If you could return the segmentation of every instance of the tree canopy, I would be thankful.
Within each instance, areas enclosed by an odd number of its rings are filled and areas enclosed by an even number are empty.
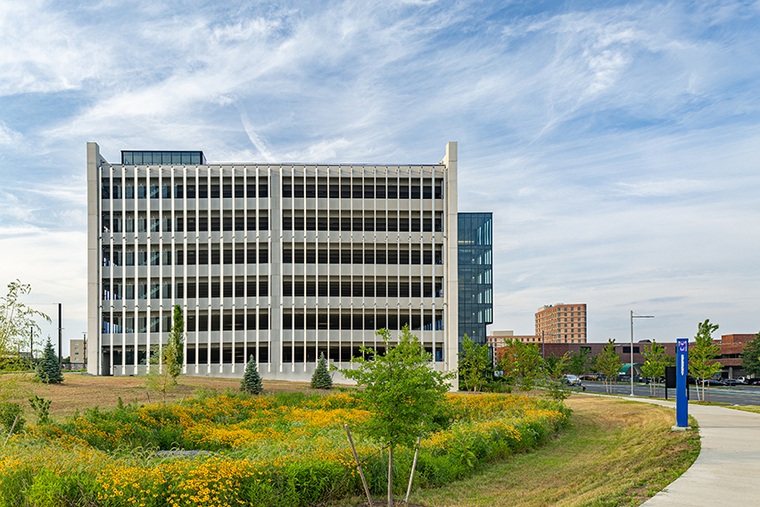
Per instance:
[[[465,334],[463,338],[463,351],[460,355],[459,360],[459,371],[467,390],[477,391],[481,390],[487,375],[492,370],[492,359],[487,345],[479,345],[475,343]]]
[[[389,451],[389,468],[393,467],[393,450],[400,446],[410,448],[415,444],[417,437],[432,430],[432,421],[439,409],[450,386],[447,382],[453,375],[433,370],[432,355],[426,352],[415,335],[410,332],[408,326],[404,327],[396,345],[391,344],[390,332],[383,328],[376,333],[385,342],[386,352],[382,354],[371,348],[361,347],[364,356],[351,360],[358,368],[340,370],[345,377],[356,381],[359,386],[364,388],[363,395],[370,407],[371,416],[365,427],[368,433],[379,439]],[[388,474],[388,505],[392,505],[392,472]]]
[[[758,332],[755,337],[745,345],[741,355],[742,359],[742,367],[750,374],[754,376],[760,376],[760,332]]]
[[[698,324],[698,331],[695,337],[695,345],[689,349],[689,371],[691,375],[698,379],[702,379],[702,391],[700,396],[699,393],[699,386],[697,386],[698,395],[701,401],[705,401],[705,387],[709,396],[709,385],[706,385],[706,381],[714,374],[721,370],[722,366],[720,362],[714,360],[720,356],[720,347],[716,344],[712,343],[712,333],[720,327],[716,324],[711,324],[708,318],[705,321]]]

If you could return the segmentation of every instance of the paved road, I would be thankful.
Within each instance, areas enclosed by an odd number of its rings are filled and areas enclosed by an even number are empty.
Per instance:
[[[716,387],[710,387],[710,401],[740,405],[760,405],[760,387],[756,386]],[[650,393],[649,386],[634,384],[634,395],[639,396],[643,398],[648,397]],[[584,382],[588,392],[605,392],[605,388],[603,384],[599,382]],[[630,395],[630,384],[617,384],[613,389],[613,393],[623,395]],[[690,400],[694,401],[698,399],[695,387],[690,385]],[[669,389],[669,397],[675,399],[675,389]],[[664,397],[664,388],[659,388],[659,397]],[[757,503],[760,505],[760,498]]]

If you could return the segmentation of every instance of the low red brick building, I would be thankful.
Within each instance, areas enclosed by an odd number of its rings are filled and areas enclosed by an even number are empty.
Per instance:
[[[741,376],[747,376],[747,372],[741,367],[741,354],[746,344],[755,338],[756,334],[731,334],[722,336],[720,340],[713,340],[720,348],[720,356],[717,360],[722,364],[721,377],[726,378],[737,378]],[[590,357],[599,355],[607,344],[603,343],[541,343],[539,337],[535,343],[541,348],[543,357],[555,356],[559,357],[568,352],[575,355],[583,349],[590,350]],[[505,336],[494,337],[494,360],[496,365],[503,354],[502,348],[504,338],[510,339],[530,338],[531,337]],[[621,363],[626,364],[631,361],[630,351],[630,343],[623,343],[617,342],[614,347],[620,357]],[[646,361],[643,355],[644,349],[651,344],[646,341],[633,344],[633,362],[641,364]],[[663,343],[657,342],[665,347],[666,355],[675,356],[676,352],[676,343]],[[495,345],[500,340],[502,345]],[[519,340],[525,342],[532,342],[528,340]],[[695,342],[690,342],[692,348]]]

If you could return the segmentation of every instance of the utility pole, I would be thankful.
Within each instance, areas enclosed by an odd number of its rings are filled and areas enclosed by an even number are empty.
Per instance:
[[[34,358],[33,353],[33,345],[34,331],[34,327],[32,326],[30,326],[30,357],[33,361]]]
[[[58,319],[59,323],[58,330],[58,346],[59,364],[59,368],[62,364],[62,303],[58,303]]]

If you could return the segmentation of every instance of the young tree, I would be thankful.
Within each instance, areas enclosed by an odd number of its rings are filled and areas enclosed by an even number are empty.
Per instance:
[[[665,347],[654,340],[650,345],[644,347],[643,354],[645,362],[641,369],[644,375],[653,379],[650,383],[650,396],[657,396],[658,379],[664,375],[665,368],[668,364],[668,357],[666,354]]]
[[[169,370],[169,374],[175,379],[181,374],[184,361],[184,342],[185,334],[183,314],[180,305],[175,305],[173,311],[173,324],[168,337],[167,343],[164,348],[164,365]]]
[[[620,358],[615,349],[615,343],[614,339],[609,339],[607,344],[600,355],[597,356],[597,366],[601,372],[606,376],[605,381],[606,393],[612,393],[612,381],[619,375],[621,364]]]
[[[166,343],[160,353],[156,346],[151,352],[150,364],[154,366],[146,376],[146,388],[161,393],[165,404],[167,393],[173,390],[177,384],[177,378],[181,374],[184,360],[183,344],[185,335],[183,314],[180,306],[175,304],[173,312],[173,324]]]
[[[698,324],[698,331],[695,337],[695,345],[689,349],[689,370],[696,379],[702,379],[702,391],[700,397],[699,388],[697,384],[697,390],[699,401],[705,401],[705,387],[707,387],[707,401],[709,401],[709,385],[706,386],[708,379],[722,368],[722,364],[714,360],[720,355],[720,347],[716,344],[712,343],[712,333],[720,327],[716,324],[711,324],[708,318],[703,322]]]
[[[240,390],[252,394],[258,395],[263,391],[262,382],[259,372],[258,373],[256,362],[253,355],[251,355],[247,364],[241,384]]]
[[[759,331],[754,339],[746,344],[741,355],[742,359],[742,367],[750,374],[754,376],[760,376],[760,333]]]
[[[50,338],[48,337],[43,356],[38,365],[35,376],[42,382],[47,384],[56,383],[60,383],[64,380],[59,363],[58,358],[52,346]]]
[[[569,364],[568,366],[570,373],[574,374],[578,376],[584,375],[587,371],[588,358],[591,352],[589,348],[582,347],[578,353],[572,353],[569,359]]]
[[[31,292],[31,286],[17,280],[8,284],[8,293],[0,298],[0,358],[7,357],[10,353],[20,349],[24,349],[29,343],[29,332],[38,336],[41,330],[37,322],[40,318],[50,323],[50,318],[46,315],[25,305],[20,299]]]
[[[515,340],[516,355],[515,370],[520,387],[523,391],[528,391],[534,388],[539,377],[544,363],[538,344],[534,344],[519,342]]]
[[[463,338],[463,353],[460,354],[459,363],[459,369],[464,381],[466,389],[476,391],[480,390],[485,381],[486,373],[490,370],[492,362],[488,347],[485,345],[480,345],[476,344],[465,334]]]
[[[315,389],[332,389],[332,378],[328,370],[327,363],[324,353],[320,353],[319,361],[311,380],[311,387]]]
[[[551,355],[544,359],[544,371],[546,375],[543,382],[544,387],[550,397],[558,401],[562,401],[570,396],[570,389],[561,381],[568,368],[568,364],[570,357],[568,351],[562,356],[557,356]]]
[[[416,336],[410,333],[408,326],[405,326],[395,347],[390,344],[390,332],[384,328],[376,333],[385,341],[386,353],[381,355],[373,349],[362,347],[361,351],[369,357],[352,359],[357,369],[340,370],[346,377],[355,380],[359,386],[364,388],[363,395],[372,410],[370,418],[366,426],[368,431],[382,442],[389,452],[388,505],[393,506],[393,452],[399,446],[412,448],[418,436],[431,430],[430,420],[444,399],[444,395],[449,389],[447,382],[453,375],[435,371],[431,365],[432,357],[424,349]]]

